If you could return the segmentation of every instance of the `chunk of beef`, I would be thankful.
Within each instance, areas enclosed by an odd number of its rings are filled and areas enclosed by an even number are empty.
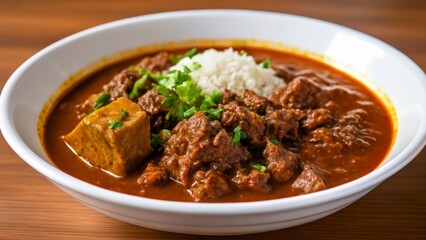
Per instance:
[[[321,107],[329,101],[329,97],[326,92],[319,84],[315,82],[311,79],[304,77],[296,77],[286,86],[279,88],[272,92],[270,96],[270,100],[276,104],[280,105],[287,108],[309,109],[313,109]]]
[[[242,104],[254,112],[261,115],[264,115],[267,109],[273,109],[273,104],[267,99],[263,97],[258,95],[254,92],[250,90],[245,90],[243,94]]]
[[[215,171],[211,170],[205,171],[200,170],[195,173],[193,178],[193,182],[189,190],[191,195],[195,201],[205,201],[211,199],[216,199],[228,193],[231,189],[228,184],[225,177],[222,173]]]
[[[222,104],[227,104],[231,102],[236,100],[237,96],[235,93],[233,93],[230,91],[226,89],[223,89],[221,93],[222,93],[222,98],[220,102]]]
[[[84,118],[90,112],[91,112],[96,104],[96,99],[98,96],[98,94],[92,94],[81,104],[76,105],[77,118],[80,120]]]
[[[165,168],[161,167],[157,164],[153,162],[149,162],[141,175],[137,180],[137,183],[142,185],[144,186],[157,185],[161,185],[167,182],[168,180],[168,174]]]
[[[266,134],[269,138],[274,139],[281,141],[285,138],[294,139],[298,138],[299,121],[306,115],[302,110],[296,109],[279,109],[281,110],[268,111],[265,116]]]
[[[238,105],[237,101],[233,101],[225,105],[221,105],[223,112],[221,121],[223,126],[230,128],[231,130],[239,126],[247,135],[247,141],[254,146],[264,146],[265,142],[264,135],[265,137],[265,126],[261,116],[252,111],[250,111],[247,107]]]
[[[271,192],[271,188],[269,184],[268,186],[268,181],[270,177],[269,173],[258,171],[260,170],[254,169],[240,168],[242,169],[237,170],[236,174],[232,179],[232,180],[236,186],[240,189],[252,190],[255,191],[260,192],[267,193]]]
[[[310,164],[305,164],[302,172],[295,181],[292,185],[293,188],[302,190],[305,193],[310,193],[326,189],[326,184],[318,173],[318,171],[316,171],[314,166]]]
[[[161,161],[174,179],[186,186],[189,184],[191,173],[202,166],[203,164],[208,163],[215,169],[219,171],[225,171],[235,164],[249,159],[250,153],[243,147],[239,143],[235,144],[231,144],[231,138],[224,129],[219,130],[213,127],[203,112],[197,112],[188,119],[181,120],[173,130],[171,138],[164,144],[164,155]]]
[[[139,67],[145,69],[147,69],[155,73],[155,72],[159,72],[168,70],[173,64],[168,53],[163,51],[151,57],[146,57],[141,60],[137,65]]]
[[[128,98],[128,94],[131,90],[134,82],[141,77],[141,75],[138,71],[129,69],[125,69],[115,76],[114,77],[110,82],[103,86],[103,90],[109,92],[111,96],[112,101],[119,98],[119,97],[123,97]]]
[[[263,155],[266,161],[268,172],[271,173],[273,179],[278,182],[285,182],[292,178],[295,175],[298,168],[298,159],[296,154],[290,151],[286,150],[280,145],[276,145],[268,141],[265,150],[263,151]]]
[[[365,110],[361,109],[355,109],[350,111],[349,111],[340,118],[339,119],[337,123],[337,125],[342,126],[353,125],[358,127],[362,127],[365,123],[365,119],[368,114]]]
[[[155,118],[164,113],[167,112],[167,108],[161,103],[164,101],[164,97],[156,92],[155,89],[148,90],[145,94],[138,98],[138,102],[139,106],[151,116],[151,118]]]
[[[292,67],[287,65],[281,64],[271,63],[271,68],[276,72],[276,76],[283,79],[286,83],[288,83],[293,79],[294,75],[293,72],[294,74],[295,69]]]
[[[90,163],[94,166],[99,167],[112,173],[119,176],[124,176],[143,161],[152,151],[150,140],[150,128],[149,117],[136,103],[124,98],[119,98],[108,105],[93,112],[82,120],[72,132],[62,137],[67,144],[77,155]],[[122,120],[121,113],[122,109],[127,112],[127,116]],[[119,120],[121,125],[111,126],[111,122]]]
[[[381,135],[376,131],[369,128],[364,118],[366,113],[362,110],[356,110],[350,111],[343,116],[333,125],[329,127],[320,127],[307,134],[302,140],[301,149],[301,157],[306,158],[320,160],[330,158],[330,156],[335,157],[339,157],[346,151],[350,149],[358,149],[370,146],[372,142],[377,141],[377,137]]]
[[[323,159],[327,160],[331,156],[336,158],[340,157],[345,147],[345,145],[341,142],[334,129],[327,128],[321,127],[314,130],[303,137],[302,141],[300,154],[303,159],[315,159],[319,161]]]
[[[330,110],[323,108],[320,108],[312,110],[307,110],[306,114],[306,118],[302,120],[302,125],[301,123],[302,128],[306,130],[311,131],[321,126],[325,125],[333,120]]]

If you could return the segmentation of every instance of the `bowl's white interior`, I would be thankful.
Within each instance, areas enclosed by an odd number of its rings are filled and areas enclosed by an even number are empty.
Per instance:
[[[201,38],[217,38],[258,39],[272,41],[326,55],[343,66],[363,74],[365,81],[372,81],[382,89],[392,101],[397,114],[398,130],[396,141],[392,150],[381,169],[392,163],[375,184],[377,184],[406,164],[420,150],[425,141],[426,81],[423,72],[407,57],[389,46],[367,35],[336,25],[316,20],[296,16],[244,11],[237,11],[227,15],[227,11],[205,11],[188,13],[168,13],[123,20],[90,29],[67,38],[50,46],[34,56],[16,71],[4,89],[2,99],[2,130],[11,145],[19,155],[33,167],[43,160],[50,164],[40,144],[37,132],[37,122],[40,111],[51,94],[56,91],[63,81],[86,65],[103,57],[108,56],[120,51],[154,43]],[[41,158],[28,157],[27,153],[36,154]],[[20,145],[21,139],[28,147]],[[19,135],[13,134],[15,128]]]

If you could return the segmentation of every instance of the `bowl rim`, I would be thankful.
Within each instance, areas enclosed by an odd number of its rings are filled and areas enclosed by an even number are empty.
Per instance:
[[[24,72],[45,55],[64,44],[75,41],[84,36],[94,34],[98,32],[136,22],[153,21],[161,19],[169,19],[185,17],[195,17],[199,15],[219,16],[224,14],[241,15],[255,15],[259,17],[267,15],[277,15],[281,17],[296,18],[305,21],[314,21],[331,26],[356,37],[365,39],[374,44],[379,46],[398,58],[410,69],[417,78],[425,80],[420,82],[426,92],[426,77],[423,71],[408,57],[398,50],[377,38],[344,26],[318,19],[291,14],[261,11],[247,10],[212,9],[210,10],[190,10],[156,13],[127,18],[106,23],[78,32],[62,39],[42,49],[27,60],[11,75],[4,87],[0,96],[0,128],[5,139],[18,156],[33,168],[51,181],[75,192],[102,201],[134,208],[173,213],[220,216],[218,215],[243,215],[301,209],[310,206],[317,206],[325,203],[342,199],[373,188],[408,164],[424,147],[426,143],[426,123],[423,117],[418,131],[407,147],[398,154],[390,161],[362,177],[336,187],[313,193],[297,196],[278,199],[249,202],[225,203],[205,203],[181,202],[153,199],[120,193],[98,187],[83,181],[65,173],[53,165],[49,164],[34,152],[24,142],[19,135],[12,120],[11,114],[12,110],[10,104],[13,92]]]

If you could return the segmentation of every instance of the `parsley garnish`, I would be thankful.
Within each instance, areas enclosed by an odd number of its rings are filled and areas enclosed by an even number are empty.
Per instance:
[[[258,163],[251,165],[253,169],[254,168],[257,169],[262,172],[265,172],[267,168],[266,167],[265,165]]]
[[[170,56],[170,60],[174,63],[176,63],[180,61],[182,59],[186,57],[193,58],[191,57],[195,56],[198,52],[197,48],[194,48],[181,55],[172,55]]]
[[[234,134],[231,142],[233,144],[239,143],[241,139],[245,139],[247,136],[247,135],[243,130],[242,131],[240,126],[238,126],[233,130]]]
[[[193,62],[193,69],[194,71],[199,69],[203,66],[201,64],[197,62]]]
[[[156,148],[160,148],[171,136],[171,134],[170,130],[166,129],[162,129],[158,134],[153,134],[152,136],[151,143],[152,147]]]
[[[123,109],[121,109],[120,112],[120,120],[122,120],[127,117],[128,113],[129,112],[127,112]]]
[[[270,139],[269,142],[275,145],[279,145],[279,141],[278,141],[275,139]]]
[[[134,99],[138,97],[139,97],[140,93],[139,92],[144,86],[148,78],[149,74],[150,73],[146,72],[142,74],[142,75],[139,79],[134,82],[131,92],[129,93],[129,97],[130,99]]]
[[[271,63],[269,58],[260,63],[261,66],[266,69],[269,68],[270,68],[270,63]]]
[[[111,129],[121,128],[123,125],[123,123],[121,121],[113,120],[108,123],[108,128]]]
[[[222,108],[217,108],[217,104],[221,98],[221,94],[215,92],[211,95],[207,94],[203,94],[201,88],[199,87],[193,82],[190,74],[191,70],[185,66],[183,70],[173,70],[162,78],[158,80],[158,84],[156,87],[156,91],[164,97],[162,104],[170,110],[165,117],[166,120],[178,122],[184,118],[187,118],[191,116],[197,111],[203,111],[210,120],[219,119]]]
[[[223,96],[221,92],[217,90],[213,90],[211,97],[211,98],[215,104],[217,104],[221,101]]]
[[[183,115],[184,118],[187,118],[191,116],[196,113],[197,110],[195,106],[193,107],[192,107],[184,112]]]
[[[104,92],[102,93],[98,96],[97,96],[96,100],[96,104],[94,105],[93,110],[96,110],[106,105],[108,102],[111,96],[108,92]]]

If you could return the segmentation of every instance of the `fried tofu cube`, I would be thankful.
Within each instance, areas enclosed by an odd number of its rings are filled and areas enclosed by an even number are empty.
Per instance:
[[[80,122],[74,130],[62,138],[71,149],[80,157],[92,165],[100,168],[118,176],[124,176],[142,162],[153,150],[151,146],[150,135],[150,119],[146,112],[141,109],[136,103],[124,98],[119,98],[113,102],[93,112],[80,121]]]

